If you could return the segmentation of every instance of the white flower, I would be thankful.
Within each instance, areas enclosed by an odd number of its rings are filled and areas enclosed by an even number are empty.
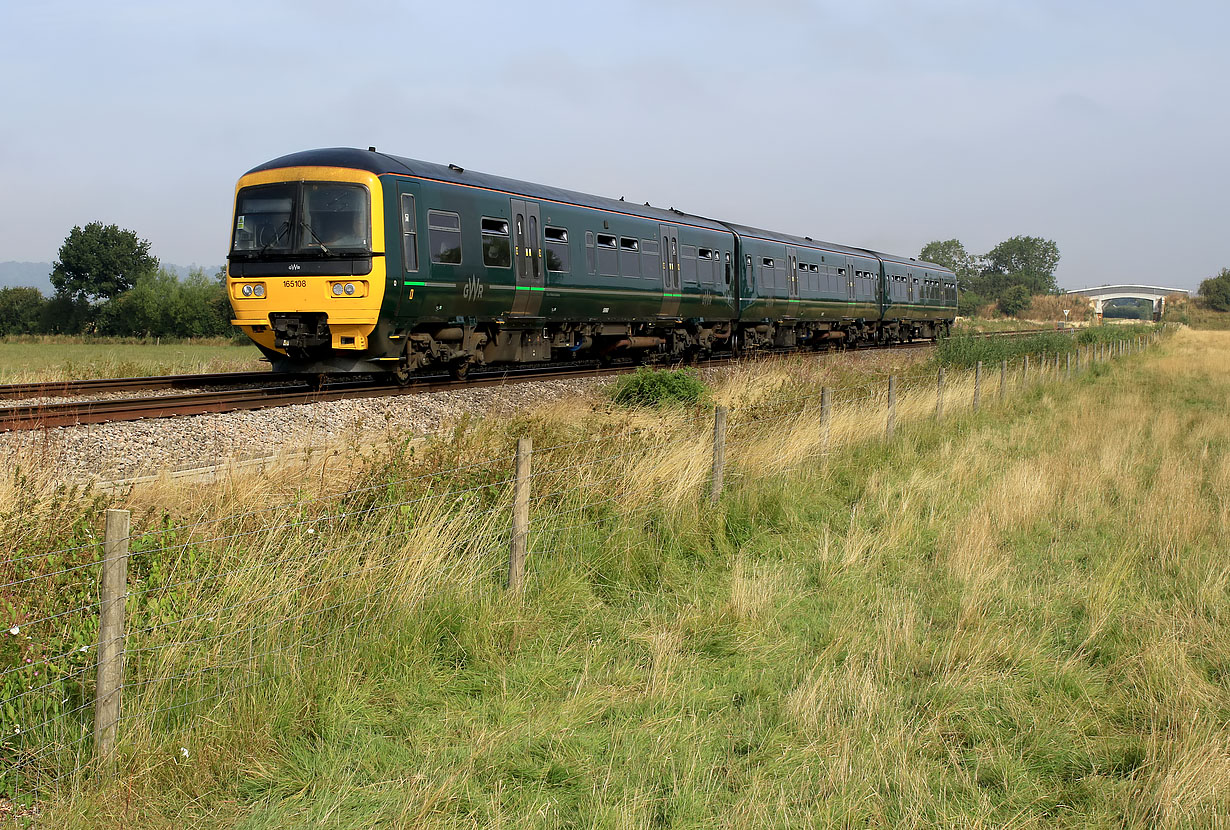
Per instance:
[[[307,528],[307,533],[312,534],[316,533],[315,532],[315,528],[311,527]]]
[[[186,760],[189,756],[189,750],[185,747],[181,747],[180,752],[182,756]]]
[[[20,634],[20,627],[15,625],[8,630],[10,634],[15,636]]]

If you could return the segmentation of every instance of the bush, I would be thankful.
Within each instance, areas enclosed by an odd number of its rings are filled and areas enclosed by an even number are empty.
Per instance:
[[[47,301],[36,287],[7,287],[0,290],[0,336],[39,333],[41,326],[41,321]]]
[[[1023,285],[1013,285],[1007,289],[999,299],[997,305],[1000,312],[1006,316],[1015,316],[1029,306],[1031,297],[1029,289]]]
[[[709,391],[694,369],[658,370],[641,367],[635,373],[621,377],[612,388],[611,396],[615,403],[630,406],[646,406],[659,407],[669,405],[696,405],[707,397]]]
[[[133,288],[101,306],[97,325],[100,333],[123,336],[209,337],[226,335],[231,332],[229,308],[224,285],[197,269],[182,281],[172,272],[162,269],[155,273],[140,276]]]
[[[1222,268],[1218,274],[1203,281],[1200,286],[1199,293],[1206,301],[1209,307],[1214,310],[1223,312],[1230,311],[1230,269]]]

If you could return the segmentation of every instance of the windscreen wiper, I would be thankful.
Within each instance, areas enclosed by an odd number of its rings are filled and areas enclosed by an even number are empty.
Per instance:
[[[277,243],[285,234],[289,230],[291,225],[290,220],[285,220],[281,225],[275,237],[268,243],[262,247],[257,256],[267,253],[268,249]]]
[[[300,225],[307,230],[311,236],[319,245],[322,253],[328,256],[330,252],[326,245],[319,237],[309,223],[305,220],[300,220]]]

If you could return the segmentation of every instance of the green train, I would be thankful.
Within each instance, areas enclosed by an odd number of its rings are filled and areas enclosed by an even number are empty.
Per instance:
[[[461,378],[473,367],[578,359],[676,361],[720,352],[898,342],[943,335],[954,320],[957,298],[955,274],[938,264],[709,219],[676,210],[640,205],[361,149],[337,148],[294,153],[257,166],[238,181],[227,280],[234,318],[279,371],[326,373],[390,373],[404,383],[417,372],[446,370]]]

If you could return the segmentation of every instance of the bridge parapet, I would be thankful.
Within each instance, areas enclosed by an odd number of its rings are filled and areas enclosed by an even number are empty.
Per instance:
[[[1085,296],[1094,302],[1097,319],[1101,321],[1105,302],[1118,299],[1139,299],[1152,301],[1154,318],[1159,320],[1164,309],[1164,300],[1167,295],[1179,293],[1189,297],[1189,291],[1185,289],[1135,284],[1119,284],[1067,290],[1065,294]]]

